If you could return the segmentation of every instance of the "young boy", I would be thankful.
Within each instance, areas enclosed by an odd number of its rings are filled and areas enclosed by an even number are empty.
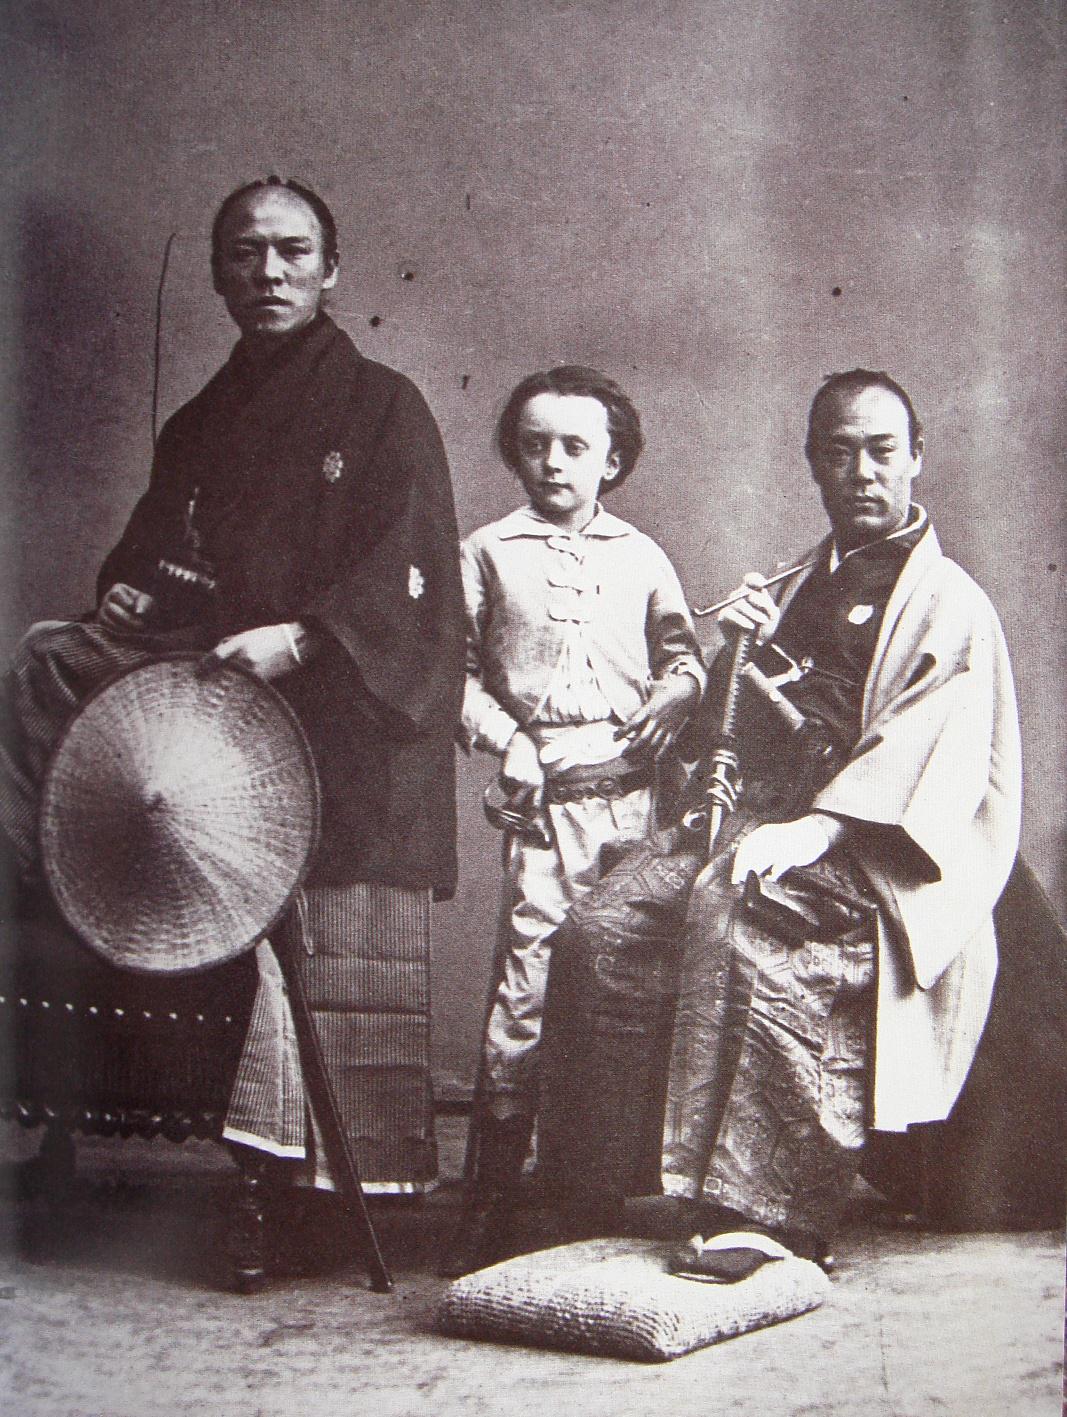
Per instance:
[[[465,740],[501,758],[499,778],[514,827],[505,844],[505,884],[497,985],[486,1027],[475,1144],[478,1162],[468,1185],[464,1215],[441,1272],[458,1275],[500,1257],[534,1123],[537,1100],[536,1060],[550,952],[549,939],[570,907],[601,878],[603,850],[642,840],[653,826],[655,761],[669,747],[700,697],[706,679],[681,586],[666,555],[651,539],[600,507],[600,492],[619,486],[631,472],[644,445],[638,413],[615,383],[591,368],[564,366],[526,377],[513,391],[496,426],[496,446],[527,492],[529,504],[472,534],[461,548],[468,631],[468,669],[463,714]]]

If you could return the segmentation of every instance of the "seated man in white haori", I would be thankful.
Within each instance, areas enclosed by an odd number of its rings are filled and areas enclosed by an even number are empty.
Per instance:
[[[681,1267],[731,1279],[764,1261],[756,1245],[707,1246],[710,1238],[732,1230],[764,1231],[810,1257],[825,1257],[870,1130],[893,1132],[947,1117],[967,1077],[988,1011],[998,963],[992,914],[1016,855],[1020,816],[1020,743],[1013,683],[1001,626],[989,600],[965,572],[944,556],[924,511],[910,499],[923,454],[922,431],[907,393],[884,373],[856,369],[827,379],[811,405],[806,453],[831,524],[831,535],[773,600],[761,576],[747,576],[741,597],[719,615],[727,636],[753,635],[755,663],[806,721],[799,735],[769,701],[744,705],[736,745],[745,788],[693,890],[670,1073],[663,1157],[663,1188],[691,1204],[686,1231],[695,1233]]]

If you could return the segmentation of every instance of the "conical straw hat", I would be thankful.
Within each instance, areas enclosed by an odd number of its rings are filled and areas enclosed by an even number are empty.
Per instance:
[[[318,837],[319,789],[310,751],[294,712],[275,690],[250,674],[226,664],[198,674],[199,655],[170,656],[124,674],[90,697],[68,726],[53,755],[43,789],[40,829],[43,863],[58,906],[76,933],[115,965],[143,972],[176,973],[222,963],[252,946],[279,919],[301,881]]]

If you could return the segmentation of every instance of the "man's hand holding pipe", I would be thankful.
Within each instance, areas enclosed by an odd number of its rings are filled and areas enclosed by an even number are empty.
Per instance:
[[[733,639],[737,633],[755,632],[757,645],[765,644],[773,635],[781,619],[781,612],[766,588],[767,579],[758,572],[749,572],[736,593],[739,599],[733,600],[722,609],[717,617],[720,628],[727,639]]]

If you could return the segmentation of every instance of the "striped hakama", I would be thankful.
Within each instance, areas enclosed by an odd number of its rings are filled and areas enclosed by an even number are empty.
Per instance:
[[[342,1118],[354,1148],[365,1191],[411,1193],[429,1189],[436,1176],[432,1088],[429,1064],[430,1012],[430,890],[361,882],[348,887],[306,888],[278,938],[278,947],[292,950],[299,966]],[[259,987],[223,1133],[223,1138],[301,1162],[299,1181],[333,1189],[316,1121],[309,1108],[291,1011],[279,964],[266,941],[258,947]]]

